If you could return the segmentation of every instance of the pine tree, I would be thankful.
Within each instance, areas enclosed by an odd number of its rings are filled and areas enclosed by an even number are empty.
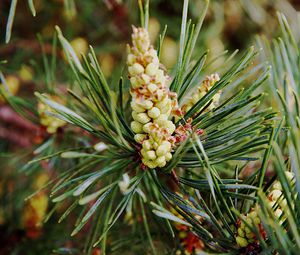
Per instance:
[[[94,247],[100,247],[102,254],[117,254],[123,248],[136,244],[143,253],[160,254],[199,254],[201,250],[211,254],[297,254],[300,248],[299,227],[299,103],[297,82],[299,78],[299,47],[284,16],[278,13],[283,39],[274,40],[272,44],[262,38],[257,41],[263,48],[263,60],[271,60],[272,69],[263,61],[259,61],[255,47],[250,47],[245,53],[238,56],[233,51],[220,67],[215,67],[208,59],[209,52],[194,52],[209,2],[204,0],[202,10],[196,23],[188,19],[188,0],[183,2],[179,55],[173,72],[169,73],[160,62],[160,55],[167,29],[160,35],[157,46],[152,45],[148,34],[149,12],[149,0],[143,6],[139,0],[141,25],[133,28],[131,41],[128,45],[126,67],[118,80],[118,86],[109,83],[105,77],[91,45],[88,53],[79,55],[64,36],[60,28],[56,27],[57,37],[64,51],[72,73],[73,84],[69,87],[67,97],[58,96],[61,92],[53,87],[35,94],[39,101],[35,106],[25,100],[0,90],[2,95],[16,111],[36,123],[40,122],[48,139],[34,151],[36,155],[23,169],[33,169],[46,160],[59,169],[58,176],[54,177],[30,198],[46,189],[50,191],[51,201],[55,204],[48,217],[57,209],[64,208],[59,222],[67,219],[72,212],[77,213],[72,236],[79,234],[90,226],[84,247],[85,254],[93,254]],[[282,106],[279,113],[261,103],[265,96],[262,92],[266,83],[270,84],[270,92]],[[276,170],[271,179],[265,178],[268,167]],[[60,248],[57,253],[73,253],[72,249]],[[130,229],[131,234],[123,234],[124,229]]]

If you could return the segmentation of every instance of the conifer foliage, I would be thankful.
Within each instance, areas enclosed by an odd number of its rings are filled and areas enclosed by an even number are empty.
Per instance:
[[[148,30],[149,14],[149,0],[143,6],[139,0],[141,24],[133,26],[131,40],[127,46],[127,56],[124,70],[116,86],[105,78],[92,45],[87,54],[79,55],[64,36],[60,28],[56,27],[57,37],[68,61],[73,83],[68,87],[68,96],[60,96],[61,91],[55,88],[35,93],[38,103],[34,106],[16,96],[0,91],[2,95],[13,108],[32,121],[43,126],[44,134],[43,143],[34,151],[35,157],[23,168],[34,169],[41,162],[52,164],[59,170],[30,200],[48,191],[53,205],[47,221],[57,208],[61,216],[58,222],[67,221],[72,214],[76,214],[72,237],[89,229],[85,239],[84,254],[94,254],[96,248],[101,250],[101,254],[119,254],[121,247],[130,247],[132,240],[137,244],[145,244],[140,248],[143,254],[199,254],[203,251],[209,254],[297,254],[300,248],[299,215],[299,175],[300,158],[299,137],[299,47],[283,14],[278,14],[283,37],[270,44],[265,38],[258,38],[258,44],[263,48],[260,57],[271,61],[272,69],[257,57],[258,53],[254,46],[243,53],[229,55],[221,66],[214,68],[208,52],[195,51],[203,21],[209,4],[208,0],[204,1],[198,20],[195,24],[188,20],[188,0],[183,1],[179,52],[177,62],[172,72],[161,65],[160,52],[167,29],[160,35],[157,46],[151,44]],[[264,105],[266,83],[282,107],[279,113]],[[56,251],[61,254],[72,254],[73,250],[64,247]],[[270,168],[274,170],[271,178],[265,177]],[[123,235],[123,230],[125,237],[111,241],[116,236]],[[130,229],[132,236],[125,233],[124,228]]]

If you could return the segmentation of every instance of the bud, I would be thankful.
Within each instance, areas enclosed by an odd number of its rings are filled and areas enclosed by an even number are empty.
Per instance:
[[[166,165],[166,161],[165,156],[160,156],[162,157],[158,157],[155,161],[159,167],[164,167]]]
[[[237,244],[241,247],[246,247],[248,245],[248,241],[244,238],[240,236],[237,236],[236,239]]]
[[[165,125],[166,128],[170,134],[174,133],[174,132],[176,128],[172,121],[167,121]]]
[[[136,121],[132,121],[131,124],[131,128],[133,131],[133,132],[137,133],[141,133],[141,132],[143,128],[143,126],[140,122]]]
[[[137,78],[135,77],[131,77],[130,80],[131,84],[134,89],[139,88],[140,85]]]
[[[170,161],[172,157],[172,154],[168,152],[168,153],[165,154],[166,161]]]
[[[156,156],[155,151],[151,150],[150,150],[148,151],[147,151],[146,155],[148,159],[152,160],[156,159]]]
[[[157,167],[157,163],[156,165],[155,161],[146,159],[147,158],[142,158],[142,160],[143,164],[144,164],[151,169],[153,169]]]
[[[157,89],[157,85],[153,83],[150,83],[147,88],[148,88],[149,92],[153,94]]]
[[[135,102],[131,102],[131,106],[132,110],[138,113],[145,112],[145,109],[141,106]]]
[[[147,136],[144,134],[136,134],[134,137],[135,141],[139,143],[142,143],[145,138],[146,140]]]
[[[282,194],[281,190],[275,189],[270,192],[269,196],[273,201],[277,201]]]
[[[136,119],[136,121],[141,122],[139,123],[145,124],[149,122],[151,120],[149,116],[145,113],[138,113]]]
[[[140,101],[137,101],[138,104],[145,109],[149,110],[150,109],[152,108],[153,104],[153,102],[149,100],[144,100]]]
[[[163,85],[164,83],[165,85],[166,79],[166,78],[164,74],[163,70],[158,70],[156,73],[155,79],[157,83],[159,83]]]
[[[133,76],[136,75],[140,74],[144,72],[144,69],[142,65],[138,63],[134,63],[133,65],[128,68],[129,74]]]
[[[163,141],[165,142],[161,142],[163,143],[157,148],[156,153],[157,156],[163,156],[165,155],[170,151],[171,147],[171,143],[167,141]]]
[[[149,84],[150,83],[150,79],[151,79],[149,75],[145,74],[143,74],[141,75],[141,79],[144,85],[145,84]]]
[[[151,63],[147,65],[146,70],[146,74],[150,76],[154,76],[157,72],[159,67],[158,66],[158,65],[154,63]]]
[[[294,179],[294,174],[291,172],[285,171],[286,176],[288,180],[288,181],[292,182]]]
[[[148,111],[148,116],[151,118],[155,119],[159,117],[160,116],[160,112],[159,108],[155,107],[154,107],[149,110]]]
[[[151,128],[154,124],[151,122],[148,123],[144,125],[143,126],[142,130],[146,133],[150,134],[149,133],[151,132]]]
[[[145,140],[142,145],[142,147],[146,150],[150,150],[152,146],[150,141],[149,140]]]
[[[127,60],[127,64],[129,65],[133,65],[135,63],[136,59],[135,55],[130,53],[129,55],[128,53]]]

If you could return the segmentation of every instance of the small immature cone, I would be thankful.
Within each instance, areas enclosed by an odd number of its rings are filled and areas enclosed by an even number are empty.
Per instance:
[[[283,190],[280,181],[276,180],[272,186],[268,195],[269,202],[269,206],[273,208],[276,218],[280,218],[281,216],[280,222],[283,223],[283,222],[286,218],[288,213],[288,210],[286,210],[287,205],[287,201],[283,194]],[[290,183],[291,186],[295,183],[294,174],[291,172],[286,171],[285,174],[287,178],[287,179]]]
[[[65,125],[66,123],[66,122],[62,120],[52,116],[46,114],[48,113],[45,112],[53,112],[53,109],[44,103],[43,102],[39,102],[38,105],[38,112],[40,117],[40,121],[41,125],[45,126],[47,131],[49,134],[53,134],[57,132],[57,129]],[[59,100],[55,97],[53,96],[50,98],[54,100],[56,99],[56,101]]]
[[[199,87],[195,90],[182,106],[182,111],[186,113],[187,112],[204,96],[206,95],[216,82],[220,80],[220,76],[216,73],[206,77]],[[218,106],[221,93],[221,91],[220,91],[214,95],[212,99],[212,103],[209,105],[208,110],[210,110]]]
[[[257,205],[256,207],[253,208],[251,212],[243,216],[244,221],[239,221],[238,224],[236,239],[237,244],[241,247],[245,247],[257,240],[256,239],[255,232],[254,234],[251,230],[244,222],[245,221],[251,226],[255,227],[259,229],[262,229],[262,224],[259,217],[257,213],[259,209]],[[261,232],[262,236],[264,237],[264,232]]]
[[[142,145],[141,152],[143,164],[150,168],[164,167],[168,161],[172,158],[171,150],[172,146],[171,142],[173,139],[172,135],[175,130],[175,126],[173,122],[169,120],[174,104],[174,95],[171,94],[166,84],[168,79],[160,65],[156,50],[154,50],[151,44],[148,32],[143,28],[137,28],[133,27],[132,42],[132,47],[128,46],[128,55],[127,60],[129,76],[131,84],[131,92],[132,99],[131,104],[133,121],[131,123],[131,128],[135,134],[134,139]]]
[[[285,209],[287,205],[287,202],[282,193],[281,183],[277,179],[274,183],[268,193],[267,197],[269,201],[268,206],[273,209],[275,217],[278,219],[281,217],[280,221],[281,225],[286,218],[286,215],[281,215],[287,213]],[[238,224],[236,239],[237,244],[241,247],[245,247],[252,243],[258,240],[257,239],[252,231],[245,225],[243,221],[239,221]],[[260,231],[260,233],[263,239],[266,239],[266,233],[263,228],[262,224],[258,216],[258,212],[260,209],[257,204],[250,213],[244,215],[244,220],[251,226],[256,226]],[[288,180],[292,184],[294,181],[294,174],[290,172],[286,171],[285,173]]]

